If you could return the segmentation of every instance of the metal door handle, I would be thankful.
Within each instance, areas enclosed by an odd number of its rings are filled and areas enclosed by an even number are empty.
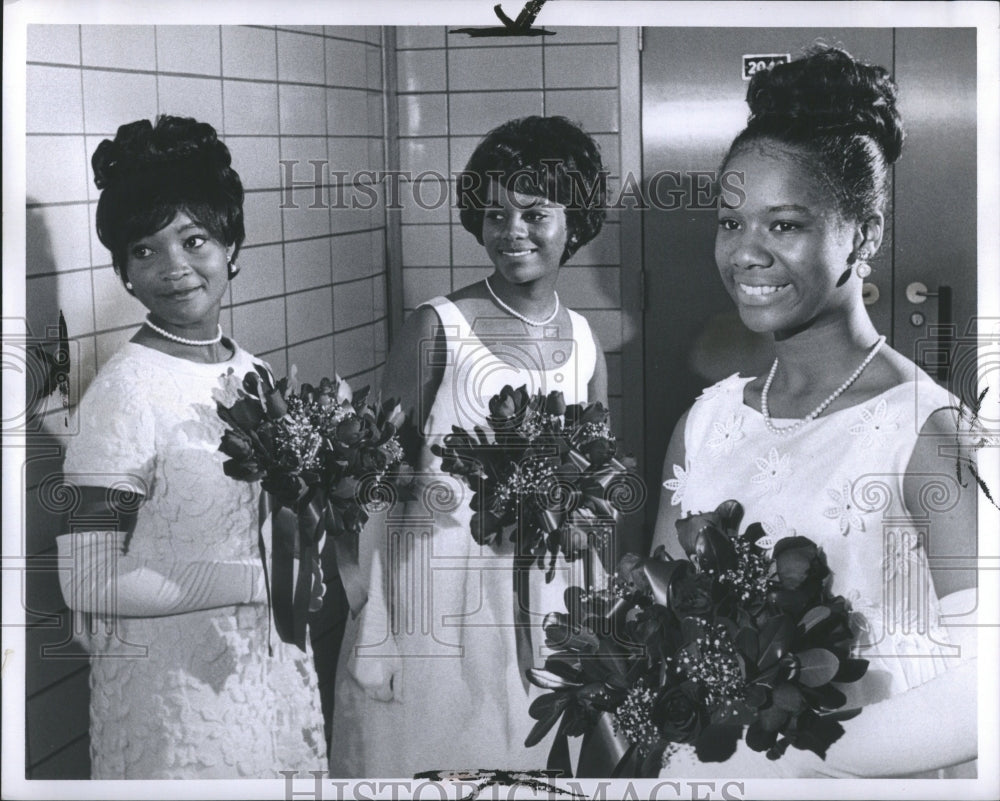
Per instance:
[[[936,370],[936,376],[939,381],[947,381],[953,337],[952,314],[952,287],[945,285],[940,285],[936,292],[928,290],[926,286],[919,282],[915,282],[908,285],[906,293],[909,300],[914,303],[922,303],[928,298],[937,298],[937,313],[936,328],[937,346],[940,357]]]

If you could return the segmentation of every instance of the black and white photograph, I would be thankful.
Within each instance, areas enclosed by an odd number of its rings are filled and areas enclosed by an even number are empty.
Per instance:
[[[556,799],[1000,798],[1000,5],[989,2],[652,2],[637,0],[260,1],[14,0],[3,5],[3,798]]]

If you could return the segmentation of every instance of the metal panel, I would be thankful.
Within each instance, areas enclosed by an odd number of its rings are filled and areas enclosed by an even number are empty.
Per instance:
[[[903,154],[895,169],[896,209],[895,221],[894,346],[966,400],[976,397],[975,351],[967,335],[974,334],[977,294],[977,166],[976,29],[967,28],[939,29],[906,28],[896,30],[895,71],[906,134]],[[915,282],[923,283],[933,295],[919,304],[908,299],[906,289]],[[910,318],[915,312],[923,316],[923,323],[915,324]],[[947,329],[935,330],[942,321]],[[943,286],[951,292],[938,292]]]

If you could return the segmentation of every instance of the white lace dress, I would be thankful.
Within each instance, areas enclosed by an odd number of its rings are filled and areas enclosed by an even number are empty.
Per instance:
[[[767,431],[761,414],[743,403],[744,389],[751,379],[734,375],[708,388],[691,407],[684,434],[686,465],[673,465],[674,476],[663,485],[684,514],[711,510],[726,499],[737,499],[745,509],[741,529],[760,521],[771,544],[786,536],[807,536],[823,548],[832,574],[831,591],[848,599],[862,618],[857,630],[857,655],[871,662],[863,680],[842,686],[851,707],[867,705],[901,693],[958,664],[959,658],[939,620],[939,606],[927,563],[928,512],[955,502],[953,476],[928,476],[920,509],[906,509],[903,498],[903,478],[920,430],[931,413],[956,401],[929,378],[897,385],[868,402],[823,415],[790,435],[779,436]],[[735,755],[725,763],[699,763],[687,747],[672,755],[663,775],[726,777],[844,776],[811,753],[790,748],[780,760],[772,761],[741,743]]]
[[[269,624],[266,601],[157,616],[116,618],[99,622],[100,633],[91,637],[91,745],[92,779],[280,778],[279,770],[321,770],[326,768],[324,732],[317,681],[311,658],[271,634],[273,656],[268,655]],[[129,561],[165,575],[187,564],[261,564],[258,546],[258,485],[226,478],[218,448],[224,428],[211,393],[229,367],[241,376],[253,368],[253,357],[237,347],[234,358],[222,364],[196,364],[129,342],[103,366],[79,406],[80,433],[69,442],[65,462],[66,479],[82,485],[134,488],[146,494],[129,547]]]
[[[567,403],[587,402],[587,388],[596,363],[596,347],[586,319],[570,311],[573,330],[561,367],[539,371],[531,342],[511,342],[502,360],[480,341],[457,306],[443,297],[430,301],[447,335],[448,362],[424,429],[426,442],[420,458],[418,497],[388,522],[373,520],[365,535],[380,539],[373,564],[368,606],[346,632],[337,684],[330,774],[345,777],[410,777],[421,771],[459,769],[543,769],[546,763],[552,737],[528,750],[523,744],[534,723],[527,710],[540,691],[523,683],[517,655],[513,584],[513,544],[505,540],[496,546],[476,546],[470,530],[472,493],[461,481],[441,471],[441,460],[428,447],[450,433],[452,425],[487,428],[488,400],[506,385],[526,385],[529,392],[562,390]],[[538,666],[545,660],[541,623],[546,612],[564,610],[563,594],[568,584],[582,584],[581,560],[568,564],[560,557],[552,583],[545,583],[543,570],[531,568],[530,593],[532,656]]]

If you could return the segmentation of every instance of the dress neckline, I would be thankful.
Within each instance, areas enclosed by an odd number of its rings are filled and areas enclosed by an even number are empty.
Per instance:
[[[207,363],[203,362],[196,362],[155,349],[141,343],[129,341],[124,344],[126,349],[136,348],[136,356],[141,355],[145,360],[160,364],[172,370],[194,374],[215,376],[241,364],[245,353],[235,340],[227,338],[232,347],[232,354],[228,359],[218,362]]]
[[[810,423],[828,419],[845,412],[856,411],[877,402],[886,396],[904,387],[917,385],[917,380],[908,380],[888,388],[866,400],[825,413],[813,419]],[[739,388],[740,406],[751,412],[763,422],[763,415],[761,410],[755,408],[745,401],[745,391],[748,384],[758,377],[752,376],[744,379]],[[800,418],[772,417],[773,422],[794,422]],[[808,430],[810,425],[806,424],[799,430]]]
[[[461,319],[471,338],[475,339],[476,343],[491,354],[491,356],[509,368],[514,370],[523,369],[519,366],[508,362],[486,345],[481,338],[475,331],[462,311],[453,301],[441,295],[441,300],[450,305]],[[572,349],[570,355],[563,364],[540,370],[541,373],[550,374],[565,370],[567,364],[571,363],[576,354],[578,345],[576,340],[577,326],[573,311],[567,307],[564,307],[571,322],[571,333]],[[431,300],[428,304],[434,306]],[[526,339],[525,342],[534,341]]]

